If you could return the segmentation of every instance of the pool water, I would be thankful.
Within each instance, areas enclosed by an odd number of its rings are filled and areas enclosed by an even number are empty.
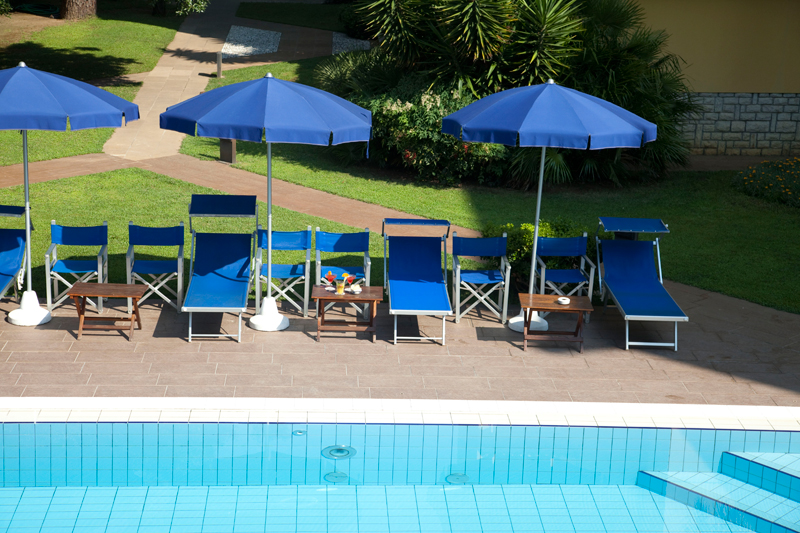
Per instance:
[[[486,532],[539,531],[613,532],[800,531],[800,432],[529,426],[330,424],[264,424],[6,423],[2,425],[2,473],[0,493],[0,531],[241,532]]]

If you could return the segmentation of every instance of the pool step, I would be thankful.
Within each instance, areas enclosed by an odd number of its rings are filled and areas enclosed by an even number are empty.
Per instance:
[[[800,503],[800,454],[766,453],[724,452],[721,459],[720,472],[733,478]]]
[[[701,510],[737,525],[754,531],[774,533],[800,533],[800,503],[781,496],[721,473],[699,472],[651,472],[639,471],[636,485],[696,509]]]

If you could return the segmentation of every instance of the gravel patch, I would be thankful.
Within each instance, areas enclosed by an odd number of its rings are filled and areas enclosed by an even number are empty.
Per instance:
[[[333,32],[332,54],[338,54],[344,52],[359,50],[370,50],[370,45],[369,41],[350,38],[345,33],[337,32]]]
[[[279,45],[281,34],[280,32],[269,31],[233,25],[231,27],[222,50],[223,58],[239,57],[264,54],[277,52]]]

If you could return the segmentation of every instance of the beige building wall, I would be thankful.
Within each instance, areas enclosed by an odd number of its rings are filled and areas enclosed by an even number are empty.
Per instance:
[[[800,93],[800,0],[638,0],[645,10],[647,25],[654,29],[664,29],[671,36],[668,45],[670,51],[682,57],[687,63],[684,70],[693,90],[697,92],[734,93]]]

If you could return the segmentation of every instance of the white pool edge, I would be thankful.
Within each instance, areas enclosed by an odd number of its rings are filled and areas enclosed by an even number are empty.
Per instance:
[[[427,400],[243,398],[144,398],[136,397],[114,398],[43,397],[13,398],[0,398],[0,422],[153,422],[358,423],[516,425],[712,429],[730,429],[800,431],[800,407],[709,405],[503,401]]]

